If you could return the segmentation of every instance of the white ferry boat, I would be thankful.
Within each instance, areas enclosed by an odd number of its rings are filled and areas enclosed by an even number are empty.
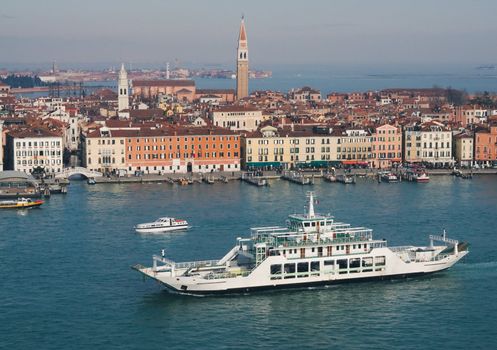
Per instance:
[[[314,213],[313,194],[309,193],[308,213],[290,215],[286,227],[259,227],[251,229],[251,238],[237,238],[237,244],[220,260],[197,261],[177,263],[164,256],[153,256],[153,267],[133,266],[136,270],[164,285],[170,291],[188,294],[221,294],[233,292],[247,292],[257,290],[325,285],[356,281],[402,278],[432,273],[448,269],[468,253],[468,244],[447,238],[446,234],[429,236],[430,242],[428,246],[409,246],[387,247],[387,241],[374,239],[370,229],[335,221],[332,216]],[[434,245],[434,241],[442,242],[442,245]]]
[[[188,222],[185,220],[178,219],[167,217],[162,217],[153,222],[147,223],[139,224],[135,226],[135,230],[140,233],[154,233],[188,229]]]

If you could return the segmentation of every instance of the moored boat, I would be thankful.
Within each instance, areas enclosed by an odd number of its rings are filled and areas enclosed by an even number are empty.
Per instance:
[[[336,176],[336,181],[345,184],[355,184],[355,178],[352,176],[350,175],[340,174]]]
[[[188,222],[185,220],[168,217],[162,217],[153,222],[140,224],[135,226],[135,230],[140,233],[155,233],[172,231],[179,230],[183,230],[188,229]]]
[[[177,263],[166,257],[163,250],[161,255],[154,255],[151,268],[137,265],[133,268],[164,285],[170,291],[188,294],[224,294],[232,292],[241,293],[258,290],[327,285],[353,281],[384,280],[429,274],[448,269],[468,253],[468,244],[448,238],[446,234],[429,236],[429,246],[410,246],[388,247],[386,240],[373,238],[372,230],[364,227],[353,227],[349,224],[335,221],[330,214],[323,215],[314,212],[314,197],[310,192],[307,213],[289,215],[286,227],[273,226],[252,228],[250,237],[237,239],[235,246],[227,252],[225,256],[218,260],[207,260]],[[435,246],[434,241],[443,243]]]
[[[391,183],[395,183],[399,181],[397,176],[394,174],[390,172],[386,172],[381,174],[381,180],[384,182]]]
[[[20,209],[33,208],[41,206],[44,202],[43,200],[33,200],[29,198],[20,198],[17,200],[10,200],[0,201],[0,209]]]

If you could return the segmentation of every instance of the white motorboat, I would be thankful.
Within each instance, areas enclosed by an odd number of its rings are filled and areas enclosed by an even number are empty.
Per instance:
[[[156,233],[188,229],[188,222],[185,220],[168,217],[162,217],[153,222],[147,223],[139,224],[135,226],[135,230],[140,233]]]
[[[335,221],[332,215],[315,214],[312,191],[309,195],[308,213],[289,215],[286,228],[274,226],[252,228],[250,238],[238,238],[235,245],[222,259],[185,262],[175,262],[162,254],[153,256],[153,263],[151,267],[137,265],[133,268],[159,282],[171,291],[189,294],[240,293],[257,290],[315,286],[335,284],[353,281],[385,280],[430,274],[445,270],[451,267],[468,253],[468,244],[447,237],[446,233],[429,236],[429,246],[408,246],[388,247],[386,240],[373,238],[372,230],[364,227],[354,227],[345,223]],[[435,240],[442,244],[435,245]]]

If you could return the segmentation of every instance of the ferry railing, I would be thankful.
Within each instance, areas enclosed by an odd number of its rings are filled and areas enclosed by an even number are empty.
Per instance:
[[[220,260],[204,260],[206,261],[201,261],[185,262],[175,263],[175,268],[180,268],[180,269],[184,268],[188,269],[191,268],[212,267],[217,267],[218,265],[218,261]]]

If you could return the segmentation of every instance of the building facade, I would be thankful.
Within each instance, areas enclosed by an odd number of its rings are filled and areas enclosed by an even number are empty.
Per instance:
[[[255,131],[263,120],[262,111],[255,108],[250,107],[228,106],[214,110],[210,113],[210,117],[214,126],[218,127],[227,128],[234,131]]]
[[[404,156],[404,161],[413,163],[420,162],[428,163],[434,166],[448,166],[454,163],[452,156],[452,132],[442,124],[437,122],[432,121],[417,125],[407,126],[405,131]]]
[[[472,166],[474,159],[474,135],[467,132],[463,132],[453,136],[454,157],[456,161],[459,166]]]
[[[351,129],[343,131],[338,141],[337,158],[345,165],[372,166],[373,159],[372,146],[372,134],[366,130],[358,129]]]
[[[8,160],[9,170],[21,171],[27,173],[31,173],[34,168],[40,167],[44,169],[46,173],[57,173],[63,171],[63,139],[61,135],[44,129],[28,129],[30,130],[12,131],[7,135]]]
[[[244,163],[244,167],[249,169],[256,168],[269,168],[273,167],[285,169],[289,169],[305,167],[327,167],[336,164],[338,158],[337,153],[339,138],[336,134],[333,134],[333,130],[327,127],[313,127],[287,126],[279,129],[272,126],[266,126],[260,129],[244,136],[242,143],[242,156]]]
[[[385,124],[376,128],[372,135],[372,150],[373,156],[371,165],[375,168],[390,168],[393,164],[402,162],[402,132],[400,128],[389,124]]]
[[[121,130],[111,130],[105,127],[103,127],[83,137],[82,142],[82,165],[92,171],[96,171],[104,173],[111,172],[126,172],[127,167],[125,149],[125,138],[121,134]]]
[[[3,138],[3,125],[4,121],[2,120],[0,120],[0,171],[3,171],[3,161],[4,155]]]
[[[493,124],[489,128],[477,130],[475,133],[475,161],[478,165],[485,166],[493,166],[497,164],[497,125]]]
[[[225,129],[218,128],[188,127],[190,128],[138,129],[130,129],[110,130],[103,128],[88,135],[85,139],[85,166],[92,170],[104,172],[134,173],[138,171],[148,174],[184,173],[195,172],[204,173],[216,171],[240,171],[240,135]]]
[[[237,80],[237,90],[236,88],[237,99],[241,99],[248,96],[249,65],[248,52],[248,45],[246,31],[244,22],[244,18],[242,16],[238,41],[237,54],[237,72],[236,76]]]

